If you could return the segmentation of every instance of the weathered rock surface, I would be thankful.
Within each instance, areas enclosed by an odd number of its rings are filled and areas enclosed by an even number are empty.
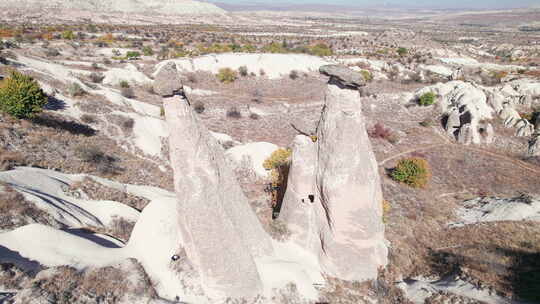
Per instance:
[[[312,141],[309,137],[302,135],[298,135],[294,140],[291,164],[287,184],[287,189],[283,200],[284,202],[281,209],[280,218],[287,223],[288,227],[292,234],[292,239],[301,246],[313,252],[319,254],[321,247],[318,228],[324,215],[320,201],[315,199],[317,195],[315,172],[317,163],[317,144]]]
[[[299,136],[294,140],[292,163],[286,192],[280,217],[288,224],[293,234],[292,239],[305,248],[317,254],[324,271],[328,275],[347,280],[367,280],[376,278],[378,268],[387,264],[387,250],[384,240],[384,226],[382,222],[382,193],[377,165],[365,127],[359,95],[356,90],[344,89],[351,86],[331,82],[328,86],[323,110],[317,134],[318,141],[314,143],[304,136]]]
[[[319,72],[325,75],[330,76],[330,83],[335,83],[342,86],[350,88],[358,88],[366,85],[366,81],[360,73],[354,71],[343,65],[325,65],[320,67]]]
[[[532,125],[529,121],[525,119],[522,119],[517,122],[515,126],[517,130],[516,132],[516,136],[521,137],[526,137],[531,136],[534,132],[534,125]]]
[[[534,134],[529,142],[528,151],[528,155],[531,156],[540,156],[540,132],[536,131],[538,132]]]
[[[488,98],[482,89],[472,84],[461,81],[452,81],[445,83],[440,83],[420,89],[415,93],[414,98],[416,100],[425,93],[432,92],[439,96],[435,102],[443,114],[448,118],[446,124],[445,129],[448,135],[453,137],[461,143],[470,144],[476,144],[485,143],[484,137],[480,136],[481,127],[479,121],[492,119],[494,111],[488,104]]]
[[[506,221],[521,221],[525,220],[532,221],[540,221],[540,202],[537,198],[531,197],[501,198],[491,197],[489,198],[478,198],[464,202],[463,206],[456,211],[459,221],[450,225],[455,226],[459,226],[471,224],[475,224],[481,222]]]
[[[155,92],[160,95],[165,97],[169,97],[178,94],[182,92],[182,82],[175,63],[171,61],[168,62],[159,69],[155,77],[154,82],[153,88]]]
[[[319,125],[318,134],[318,151],[317,178],[318,196],[325,211],[326,219],[326,226],[322,228],[321,240],[323,245],[322,264],[328,274],[347,280],[365,280],[377,278],[378,268],[387,264],[387,249],[384,243],[384,225],[382,221],[382,193],[377,163],[365,127],[365,123],[357,91],[351,90],[344,90],[334,85],[329,85],[326,94],[325,105]]]
[[[232,297],[253,297],[262,292],[262,283],[254,261],[255,257],[272,253],[270,240],[249,205],[237,182],[232,170],[227,166],[223,150],[199,120],[184,98],[176,96],[164,100],[166,119],[172,132],[169,139],[171,163],[174,171],[174,181],[178,204],[179,228],[184,244],[178,244],[185,248],[188,258],[193,261],[206,289],[205,293],[212,296],[221,295]]]

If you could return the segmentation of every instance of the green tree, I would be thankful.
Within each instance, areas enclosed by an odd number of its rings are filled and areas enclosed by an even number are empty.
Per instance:
[[[16,71],[12,71],[9,77],[4,80],[0,84],[0,110],[8,114],[17,118],[31,118],[37,113],[41,112],[43,108],[47,103],[48,99],[46,95],[35,80],[31,77],[23,74]]]

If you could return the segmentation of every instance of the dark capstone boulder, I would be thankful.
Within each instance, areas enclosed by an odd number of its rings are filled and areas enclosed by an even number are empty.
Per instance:
[[[155,77],[154,82],[154,92],[164,97],[170,97],[174,95],[181,95],[183,91],[182,82],[175,63],[173,62],[169,62],[161,67]]]
[[[343,65],[324,65],[319,68],[320,73],[325,75],[330,76],[330,83],[338,86],[342,88],[357,89],[366,85],[366,81],[361,73],[354,71]]]

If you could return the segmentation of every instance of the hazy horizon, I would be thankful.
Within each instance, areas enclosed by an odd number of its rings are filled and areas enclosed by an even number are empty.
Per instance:
[[[261,5],[274,7],[277,6],[297,6],[316,5],[339,6],[356,7],[360,8],[365,7],[395,8],[440,9],[455,9],[459,8],[482,9],[498,9],[536,7],[540,4],[538,0],[521,0],[509,1],[487,0],[480,0],[472,2],[465,0],[457,0],[449,2],[441,2],[430,0],[419,0],[415,1],[405,0],[380,1],[370,0],[335,0],[331,2],[320,0],[260,0],[256,1],[236,0],[206,0],[207,2],[227,4],[228,5],[251,6]]]

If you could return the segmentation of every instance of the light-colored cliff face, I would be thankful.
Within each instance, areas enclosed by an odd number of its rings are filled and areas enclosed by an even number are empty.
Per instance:
[[[52,0],[48,1],[36,0],[3,0],[0,7],[12,7],[30,9],[48,9],[52,8],[63,9],[78,9],[105,12],[153,13],[179,15],[196,15],[223,14],[226,12],[213,4],[189,0],[151,0],[147,1],[137,0]]]

